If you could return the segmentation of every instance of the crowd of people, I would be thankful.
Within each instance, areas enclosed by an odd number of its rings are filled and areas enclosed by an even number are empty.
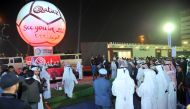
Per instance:
[[[96,56],[91,58],[91,66],[94,80],[93,85],[95,93],[95,102],[97,109],[111,109],[111,107],[115,106],[115,109],[138,109],[135,107],[141,107],[141,109],[186,109],[186,107],[190,102],[190,63],[187,59],[183,58],[153,58],[155,57],[139,58],[130,59],[122,58],[113,58],[111,62],[108,62],[104,56]],[[140,103],[134,103],[135,94],[139,99]],[[112,102],[115,101],[115,103]]]
[[[103,55],[102,58],[99,54],[99,56],[91,58],[91,65],[93,77],[93,84],[95,99],[96,109],[111,109],[111,107],[115,107],[115,109],[136,109],[139,107],[138,109],[185,109],[188,104],[190,104],[190,61],[184,58],[156,58],[152,57],[142,58],[137,58],[131,59],[114,57],[110,63]],[[51,78],[47,71],[46,72],[47,67],[45,66],[28,68],[24,67],[20,73],[16,73],[14,67],[10,66],[7,68],[3,66],[0,66],[0,109],[44,109],[44,103],[46,100],[51,98],[50,80]],[[62,84],[64,88],[65,95],[68,99],[73,97],[73,91],[75,84],[79,84],[75,74],[73,72],[71,65],[65,63],[64,70],[62,80]],[[78,62],[75,69],[79,74],[79,80],[83,78],[82,70],[82,66],[80,62]],[[134,102],[136,98],[141,102]]]
[[[0,101],[0,109],[44,109],[44,103],[46,100],[47,99],[51,98],[50,81],[50,76],[46,70],[46,67],[44,66],[40,68],[41,67],[33,67],[30,69],[29,69],[26,67],[25,66],[19,74],[15,72],[15,70],[13,66],[9,66],[7,69],[5,66],[1,66],[0,69],[0,86],[1,92]]]
[[[0,65],[0,109],[44,109],[44,107],[49,107],[46,103],[47,99],[51,99],[50,79],[51,80],[50,74],[46,71],[48,67],[46,65],[40,66],[30,66],[30,68],[26,67],[23,67],[21,71],[16,72],[15,68],[12,66],[8,66]],[[65,63],[63,75],[62,80],[62,85],[64,88],[65,95],[68,99],[73,97],[73,93],[74,85],[78,83],[77,79],[74,73],[73,72],[74,69],[70,65]],[[78,74],[79,80],[83,79],[82,67],[81,62],[77,62],[76,69],[75,69]],[[10,105],[8,104],[13,103],[14,105]],[[21,106],[16,106],[16,105],[20,105]]]

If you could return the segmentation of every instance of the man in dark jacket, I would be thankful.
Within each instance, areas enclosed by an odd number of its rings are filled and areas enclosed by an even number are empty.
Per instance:
[[[8,68],[8,72],[15,73],[16,73],[15,70],[16,69],[12,66],[9,66]]]
[[[18,75],[23,77],[26,78],[27,74],[26,74],[28,70],[28,68],[27,67],[23,67],[22,72]]]
[[[186,104],[185,93],[184,87],[185,85],[185,73],[183,71],[183,66],[181,65],[177,65],[177,73],[176,71],[177,75],[176,73],[177,79],[177,99],[180,104],[185,105]]]
[[[0,96],[0,109],[31,109],[30,105],[20,100],[16,99],[16,94],[18,87],[19,80],[17,76],[15,74],[11,73],[6,73],[8,74],[3,75],[0,80],[0,84],[1,88],[5,91],[2,94],[1,98]]]
[[[28,70],[27,73],[27,77],[22,83],[20,89],[22,93],[21,97],[21,101],[22,100],[29,103],[32,108],[33,109],[38,109],[38,103],[40,100],[40,93],[42,93],[42,88],[39,82],[33,78],[34,74],[35,73],[31,70]]]
[[[107,72],[106,69],[102,68],[99,71],[100,77],[99,77],[95,80],[93,84],[95,95],[95,99],[96,109],[111,109],[111,85],[110,81],[106,79]]]
[[[187,70],[185,78],[185,86],[186,88],[185,87],[186,91],[186,103],[187,105],[190,104],[190,61],[188,61],[187,64]]]

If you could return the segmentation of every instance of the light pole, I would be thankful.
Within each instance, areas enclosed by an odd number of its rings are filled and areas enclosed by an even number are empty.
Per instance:
[[[173,30],[174,30],[174,24],[170,23],[166,23],[164,26],[164,31],[167,32],[168,38],[168,45],[171,49],[172,43],[171,38]]]

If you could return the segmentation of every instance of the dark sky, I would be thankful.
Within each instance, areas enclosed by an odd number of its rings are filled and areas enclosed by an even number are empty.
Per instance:
[[[186,9],[190,8],[190,0],[81,0],[82,4],[82,11],[81,18],[82,16],[81,25],[81,42],[96,41],[112,41],[133,42],[133,43],[137,42],[137,36],[141,35],[141,34],[145,35],[145,42],[150,43],[167,44],[166,33],[163,33],[162,26],[165,22],[170,21],[175,22],[177,27],[172,36],[172,40],[173,44],[178,45],[179,43],[179,25],[180,11]],[[17,15],[22,6],[32,0],[0,0],[0,15],[5,23],[9,24],[9,27],[5,30],[6,34],[10,36],[9,41],[4,41],[0,39],[0,52],[4,52],[12,55],[18,52],[26,53],[27,45],[19,36],[17,32],[15,24]],[[67,25],[67,29],[64,40],[61,43],[54,47],[54,51],[64,51],[71,50],[76,51],[77,43],[78,25],[80,0],[46,0],[56,5],[62,12],[66,20]],[[30,48],[32,52],[32,47],[30,47]]]

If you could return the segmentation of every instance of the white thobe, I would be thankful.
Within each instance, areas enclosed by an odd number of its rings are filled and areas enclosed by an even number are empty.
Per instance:
[[[116,98],[115,109],[134,109],[133,100],[134,89],[135,85],[133,80],[129,77],[129,71],[128,73],[128,77],[126,77],[126,76],[123,72],[122,73],[123,69],[118,69],[117,72],[117,76],[115,80],[113,82],[112,89],[112,93],[115,97],[116,95]]]
[[[155,76],[154,76],[150,73],[155,73],[154,71],[149,69],[145,69],[144,72],[145,76],[144,81],[136,91],[139,97],[141,97],[141,109],[155,109],[156,107],[157,106],[153,106],[157,104],[153,102],[155,102],[156,95],[155,97],[155,93],[156,87],[155,89],[155,84],[154,80]]]
[[[169,86],[168,97],[168,109],[176,109],[177,100],[176,93],[176,74],[174,69],[173,71],[171,70],[166,72],[170,78]]]
[[[79,63],[77,63],[77,67],[76,70],[79,74],[79,79],[83,79],[83,66]]]
[[[169,85],[169,89],[168,100],[168,109],[176,109],[176,108],[177,104],[176,106],[177,102],[176,91],[176,87],[174,82],[172,80]]]
[[[139,88],[138,88],[136,92],[137,92],[138,96],[141,97],[141,109],[152,109],[153,107],[152,98],[151,94],[150,96],[148,92],[147,94],[147,91],[145,87],[143,86],[146,86],[142,83]]]
[[[72,98],[73,94],[74,84],[75,82],[77,85],[78,82],[74,74],[73,73],[72,69],[69,67],[65,67],[64,70],[63,78],[62,79],[62,83],[64,86],[64,91],[66,95],[67,93],[68,97]]]
[[[136,78],[137,82],[137,85],[140,86],[140,85],[143,81],[144,77],[143,79],[144,73],[144,68],[143,70],[141,66],[138,70]]]
[[[117,67],[114,61],[112,61],[111,66],[111,72],[112,70],[111,74],[112,72],[111,77],[112,79],[116,78],[117,72]]]
[[[51,93],[50,84],[50,80],[51,78],[47,71],[45,69],[42,69],[41,73],[40,71],[40,77],[45,79],[46,80],[47,88],[48,89],[43,92],[44,99],[48,99],[51,98]]]
[[[168,91],[167,93],[168,89],[168,86],[169,84],[164,73],[165,73],[163,70],[161,65],[157,66],[156,67],[157,71],[158,69],[158,75],[157,73],[156,78],[158,85],[157,89],[158,88],[157,92],[158,92],[157,94],[158,98],[157,102],[158,106],[159,109],[168,109]]]

